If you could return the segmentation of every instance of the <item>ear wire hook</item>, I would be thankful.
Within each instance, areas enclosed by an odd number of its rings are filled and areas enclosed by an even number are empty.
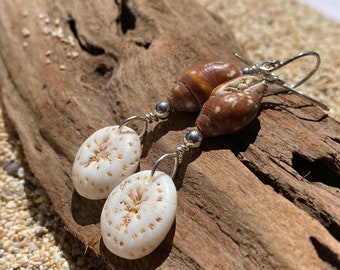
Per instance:
[[[297,83],[289,87],[294,88],[295,88],[299,86],[305,82],[310,78],[312,77],[319,67],[320,65],[321,59],[319,54],[313,51],[308,51],[306,52],[302,52],[290,58],[283,62],[281,62],[281,66],[277,68],[277,69],[286,65],[287,65],[292,62],[306,56],[313,56],[316,58],[316,62],[312,70],[301,80]]]
[[[236,53],[234,55],[243,62],[249,66],[242,69],[243,74],[259,75],[263,75],[264,80],[270,83],[276,84],[311,101],[323,109],[328,111],[330,109],[326,105],[315,99],[299,91],[295,88],[299,86],[308,80],[316,71],[319,67],[321,60],[320,56],[318,53],[311,51],[306,51],[308,52],[303,52],[296,55],[290,58],[285,61],[273,60],[275,61],[265,61],[259,64],[254,64],[249,60],[243,57]],[[308,74],[298,82],[295,84],[290,86],[283,80],[273,73],[272,72],[287,65],[292,62],[306,56],[313,56],[316,58],[316,62],[314,66]]]

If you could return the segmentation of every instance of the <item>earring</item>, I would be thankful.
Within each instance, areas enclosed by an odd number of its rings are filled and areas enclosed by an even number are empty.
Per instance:
[[[148,124],[154,121],[165,120],[168,116],[171,110],[167,102],[158,102],[155,107],[154,112],[147,113],[145,116],[133,116],[126,119],[122,124],[113,126],[105,127],[95,132],[83,142],[78,151],[75,158],[72,169],[72,178],[75,189],[82,196],[92,200],[105,199],[114,187],[127,177],[135,172],[138,166],[142,151],[141,142],[147,131]],[[144,125],[142,132],[139,134],[134,130],[128,127],[127,124],[135,120],[143,121]]]
[[[237,54],[234,55],[244,62],[249,66],[242,69],[242,76],[224,83],[216,87],[212,92],[209,99],[205,102],[196,121],[196,126],[202,133],[204,137],[209,137],[234,133],[242,129],[250,123],[258,114],[263,95],[268,91],[268,84],[275,84],[289,91],[299,95],[311,101],[324,110],[330,110],[327,106],[317,100],[298,91],[296,87],[300,85],[306,81],[315,73],[319,66],[320,62],[320,56],[315,52],[304,52],[290,58],[283,62],[278,60],[272,61],[265,61],[259,64],[254,64]],[[290,86],[283,80],[276,76],[273,72],[281,68],[298,59],[307,56],[312,56],[316,58],[316,62],[314,67],[305,77],[295,84]]]
[[[235,55],[250,66],[242,70],[243,75],[238,75],[235,79],[223,82],[211,90],[207,98],[207,91],[195,92],[197,88],[190,88],[189,78],[181,79],[168,98],[171,109],[194,111],[202,107],[196,122],[196,129],[190,130],[185,136],[184,143],[177,147],[173,152],[165,154],[158,159],[151,170],[146,170],[133,174],[125,179],[116,187],[112,191],[105,202],[100,221],[103,241],[106,247],[115,255],[128,259],[137,259],[145,256],[152,252],[164,239],[173,224],[177,203],[177,191],[172,180],[175,175],[183,154],[193,148],[198,147],[204,137],[215,136],[237,132],[248,124],[257,116],[263,94],[268,90],[268,84],[277,84],[293,92],[303,96],[316,103],[323,108],[328,109],[325,105],[299,92],[295,88],[310,78],[319,66],[320,59],[318,54],[313,52],[307,52],[295,56],[284,62],[276,61],[267,61],[260,64],[253,64],[239,55]],[[317,57],[317,63],[311,72],[295,85],[289,86],[272,72],[299,58],[310,55]],[[171,176],[157,170],[159,163],[168,158],[174,158],[174,168]],[[207,77],[211,81],[212,74],[201,72],[202,67],[199,72],[205,80]],[[188,71],[185,76],[197,75],[198,71],[194,69]],[[228,66],[228,74],[241,74],[234,70],[230,71]],[[210,64],[203,66],[210,70]],[[191,99],[186,105],[187,98]]]
[[[199,146],[202,140],[202,134],[197,130],[192,130],[187,132],[184,139],[184,144],[178,146],[173,152],[165,154],[158,159],[151,170],[147,170],[141,171],[130,176],[126,179],[110,193],[104,205],[100,220],[102,237],[104,244],[112,253],[123,258],[130,259],[137,259],[146,256],[159,246],[169,231],[174,221],[177,204],[177,191],[173,181],[176,171],[184,153]],[[171,177],[163,172],[157,170],[158,165],[164,160],[169,158],[174,158],[174,167]]]
[[[148,113],[144,116],[133,116],[127,119],[120,125],[105,127],[97,131],[84,141],[77,153],[72,168],[72,178],[75,189],[82,196],[92,200],[105,199],[114,187],[115,187],[124,179],[136,171],[141,155],[141,142],[147,131],[148,123],[167,119],[171,110],[184,111],[199,111],[204,102],[208,99],[210,94],[214,88],[222,83],[237,77],[241,74],[238,68],[231,64],[219,62],[214,62],[209,64],[191,69],[183,75],[170,92],[167,102],[161,101],[156,104],[154,112]],[[135,120],[144,121],[144,127],[142,131],[139,135],[132,129],[126,126],[130,122]]]

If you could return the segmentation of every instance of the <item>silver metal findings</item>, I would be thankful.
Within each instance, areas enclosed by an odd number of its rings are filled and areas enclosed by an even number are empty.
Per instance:
[[[319,66],[321,61],[320,55],[318,53],[311,51],[306,51],[298,54],[284,61],[275,60],[273,61],[265,61],[261,63],[257,64],[252,63],[251,61],[243,57],[236,53],[234,55],[243,62],[249,66],[242,69],[242,73],[246,75],[262,76],[263,80],[271,84],[275,84],[280,86],[311,101],[317,105],[321,108],[325,110],[329,110],[328,106],[313,98],[297,90],[296,88],[305,82],[315,73]],[[296,83],[292,85],[288,85],[285,81],[276,76],[273,72],[301,58],[309,56],[315,57],[316,61],[313,67],[306,76]]]
[[[159,121],[159,120],[163,120],[167,119],[171,111],[171,108],[169,104],[165,101],[159,101],[155,106],[154,112],[150,112],[146,114],[143,116],[132,116],[124,120],[120,125],[118,131],[120,132],[124,126],[133,121],[140,121],[144,122],[144,125],[142,130],[140,134],[139,133],[139,138],[142,140],[147,132],[148,126],[148,124]]]
[[[198,148],[201,144],[203,137],[199,130],[194,129],[187,132],[184,137],[184,144],[177,146],[173,152],[167,153],[161,156],[154,164],[150,174],[151,178],[153,177],[160,163],[164,160],[169,158],[173,158],[174,160],[174,167],[171,176],[172,180],[175,176],[179,165],[182,161],[183,154],[193,148]]]

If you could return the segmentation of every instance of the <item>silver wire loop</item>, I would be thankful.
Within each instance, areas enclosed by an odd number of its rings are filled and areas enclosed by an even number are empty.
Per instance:
[[[295,88],[307,81],[316,72],[320,65],[321,59],[319,54],[313,51],[308,51],[306,52],[302,52],[290,58],[285,61],[273,60],[275,61],[265,61],[259,64],[255,64],[253,63],[249,60],[243,57],[236,53],[234,55],[249,66],[251,71],[252,75],[260,75],[260,74],[269,76],[270,77],[273,75],[272,72],[281,68],[289,64],[294,61],[307,56],[313,56],[316,58],[316,62],[314,66],[308,74],[298,82],[295,84],[290,86],[290,87]],[[274,78],[272,78],[273,83],[276,80],[274,80],[276,76],[274,74]]]
[[[149,124],[153,123],[153,121],[157,121],[167,119],[171,111],[171,108],[169,104],[165,101],[161,101],[156,104],[154,112],[150,112],[146,114],[143,116],[132,116],[124,120],[120,125],[117,132],[121,132],[124,126],[126,126],[129,122],[137,120],[143,121],[144,122],[144,126],[142,131],[139,135],[139,138],[142,140],[146,133],[147,133],[148,125]]]
[[[151,171],[151,178],[152,178],[160,162],[167,158],[174,158],[175,160],[173,171],[171,175],[172,180],[175,176],[179,165],[182,161],[183,155],[184,153],[189,151],[190,149],[199,147],[201,142],[203,138],[202,135],[199,130],[195,129],[192,129],[187,132],[184,137],[184,144],[179,145],[175,148],[174,152],[168,153],[165,154],[158,159],[153,166],[152,170]]]
[[[144,123],[144,125],[141,133],[138,135],[141,140],[142,140],[146,133],[147,132],[148,124],[149,123],[147,118],[146,117],[136,116],[132,116],[126,119],[119,125],[118,132],[121,132],[124,126],[125,126],[130,122],[137,120],[143,121]]]
[[[281,66],[277,67],[279,68],[289,64],[290,63],[300,58],[307,56],[313,56],[316,58],[316,62],[312,70],[302,79],[297,83],[289,87],[294,88],[295,88],[299,86],[305,82],[310,78],[312,77],[319,67],[320,65],[321,59],[319,54],[313,51],[308,51],[306,52],[302,52],[290,58],[283,62],[280,62]]]
[[[243,62],[248,65],[247,72],[252,75],[258,76],[262,76],[265,81],[272,84],[276,84],[311,101],[320,107],[325,110],[330,110],[327,106],[319,101],[299,91],[295,88],[299,86],[308,80],[316,71],[319,68],[321,60],[320,56],[318,53],[311,51],[306,51],[308,52],[303,52],[296,55],[290,58],[285,61],[273,60],[275,61],[265,61],[259,64],[254,64],[249,60],[243,57],[236,53],[234,55],[238,58]],[[307,56],[312,56],[316,58],[316,61],[314,66],[306,76],[299,81],[293,85],[289,86],[286,82],[273,73],[274,71],[279,69],[285,66],[294,61]]]
[[[167,158],[175,158],[174,167],[171,176],[172,180],[175,176],[179,165],[182,161],[182,159],[184,152],[186,152],[190,150],[190,148],[189,146],[185,144],[181,144],[175,148],[174,152],[168,153],[165,154],[158,159],[155,163],[151,171],[151,176],[152,178],[160,162]]]
[[[152,170],[151,171],[151,178],[153,177],[155,172],[156,172],[157,168],[162,161],[168,158],[174,158],[174,167],[171,176],[172,180],[174,178],[177,172],[178,167],[180,162],[180,158],[178,153],[174,152],[170,153],[167,153],[163,155],[157,160],[153,166]]]

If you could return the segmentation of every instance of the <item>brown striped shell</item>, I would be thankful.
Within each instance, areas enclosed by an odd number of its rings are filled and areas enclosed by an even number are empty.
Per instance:
[[[241,76],[233,80],[220,85],[214,89],[210,98],[204,104],[196,121],[196,125],[203,135],[203,136],[208,137],[234,133],[240,130],[249,124],[258,114],[263,93],[267,90],[267,86],[265,82],[253,76]]]
[[[200,110],[204,103],[209,97],[213,89],[219,85],[241,75],[240,70],[232,64],[220,62],[213,62],[190,69],[182,76],[171,91],[167,99],[172,109],[179,111],[187,111],[192,112]]]

